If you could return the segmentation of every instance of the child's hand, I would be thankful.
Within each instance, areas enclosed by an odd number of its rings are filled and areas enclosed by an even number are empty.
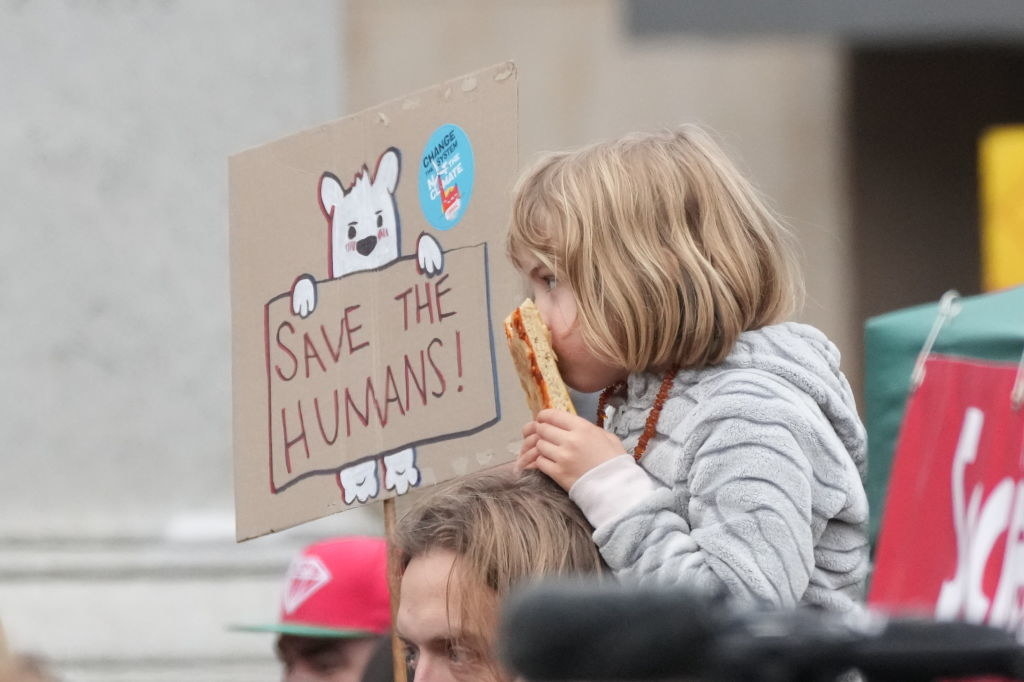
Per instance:
[[[515,466],[521,470],[535,468],[546,474],[566,491],[585,473],[606,461],[624,453],[625,449],[619,439],[613,434],[583,418],[561,410],[545,409],[538,413],[536,420],[528,423],[523,430],[524,441]]]

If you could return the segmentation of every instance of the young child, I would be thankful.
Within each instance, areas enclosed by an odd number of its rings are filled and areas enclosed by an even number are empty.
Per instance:
[[[524,427],[519,469],[538,468],[566,490],[595,528],[594,539],[615,574],[643,581],[685,582],[778,606],[810,604],[841,611],[856,607],[868,569],[867,504],[864,488],[865,434],[835,346],[815,327],[785,321],[802,294],[787,231],[708,135],[693,125],[668,132],[640,134],[542,158],[517,184],[507,247],[514,264],[530,279],[534,299],[550,332],[567,385],[585,393],[603,389],[595,424],[585,418],[547,409]]]

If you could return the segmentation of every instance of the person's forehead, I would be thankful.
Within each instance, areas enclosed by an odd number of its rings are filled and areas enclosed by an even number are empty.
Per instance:
[[[538,255],[532,252],[524,252],[519,259],[520,272],[528,276],[536,275],[538,273],[548,273],[552,271],[552,267],[546,260],[542,260]]]
[[[346,650],[360,645],[366,641],[374,641],[374,638],[311,637],[307,636],[283,634],[279,636],[277,642],[277,649],[284,655],[289,655],[301,657],[307,657],[331,653],[342,653]]]
[[[509,245],[512,258],[520,270],[527,272],[532,265],[526,265],[530,263],[534,265],[542,261],[550,261],[553,257],[553,253],[559,248],[554,237],[548,228],[536,230],[529,236],[521,235],[517,238],[510,239]]]
[[[422,642],[442,638],[452,638],[461,628],[459,602],[462,590],[455,565],[456,556],[450,551],[436,550],[412,559],[404,572],[401,582],[397,629],[405,639]]]
[[[528,275],[534,275],[542,271],[547,271],[549,268],[539,259],[532,254],[523,259],[523,271]]]

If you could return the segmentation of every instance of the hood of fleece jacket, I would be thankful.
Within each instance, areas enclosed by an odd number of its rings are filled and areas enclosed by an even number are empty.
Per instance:
[[[858,414],[849,383],[840,369],[840,353],[834,344],[819,330],[811,326],[793,322],[789,322],[770,326],[741,334],[733,350],[721,364],[703,371],[710,373],[731,369],[753,369],[763,371],[779,377],[811,397],[831,423],[863,476],[866,463],[866,433]]]

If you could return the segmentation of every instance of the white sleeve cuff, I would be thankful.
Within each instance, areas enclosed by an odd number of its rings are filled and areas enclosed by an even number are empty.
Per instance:
[[[595,529],[615,519],[627,510],[639,503],[642,499],[658,489],[658,484],[635,461],[631,455],[623,454],[601,464],[587,472],[577,480],[569,490],[569,496],[577,505]]]

